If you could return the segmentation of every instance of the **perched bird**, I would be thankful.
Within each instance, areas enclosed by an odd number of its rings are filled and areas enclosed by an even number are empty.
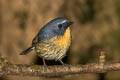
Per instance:
[[[63,64],[65,64],[62,61],[62,59],[65,55],[71,44],[71,36],[70,27],[69,27],[73,22],[70,21],[64,18],[56,18],[54,19],[49,22],[42,28],[41,28],[39,32],[34,39],[33,38],[32,44],[29,48],[19,54],[21,55],[25,55],[32,51],[33,50],[35,50],[38,56],[40,56],[43,60],[44,65],[46,65],[45,62],[45,60],[51,60],[60,61],[62,65]]]

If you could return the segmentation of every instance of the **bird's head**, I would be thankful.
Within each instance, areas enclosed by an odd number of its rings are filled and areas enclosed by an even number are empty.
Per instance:
[[[46,39],[49,39],[56,36],[63,36],[68,28],[73,22],[69,21],[68,19],[62,18],[56,18],[54,19],[49,22],[42,28],[38,34],[39,39],[44,39],[42,40]]]

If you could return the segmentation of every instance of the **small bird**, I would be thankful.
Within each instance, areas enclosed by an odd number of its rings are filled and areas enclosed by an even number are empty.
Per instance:
[[[73,23],[74,22],[72,22],[67,19],[59,17],[60,18],[56,18],[47,23],[44,27],[41,28],[39,32],[35,37],[32,42],[31,46],[27,49],[20,53],[20,55],[25,55],[32,51],[33,50],[35,50],[38,56],[42,58],[43,60],[44,65],[46,65],[45,60],[51,60],[60,61],[61,64],[65,64],[62,62],[62,58],[66,55],[66,53],[69,48],[71,44],[71,31],[69,26]]]

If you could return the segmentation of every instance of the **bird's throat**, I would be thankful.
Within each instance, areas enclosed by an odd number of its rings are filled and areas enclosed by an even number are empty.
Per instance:
[[[57,40],[53,42],[59,46],[66,46],[64,47],[70,46],[71,42],[71,35],[70,28],[68,27],[65,32],[64,35],[60,36],[57,37],[58,40]]]

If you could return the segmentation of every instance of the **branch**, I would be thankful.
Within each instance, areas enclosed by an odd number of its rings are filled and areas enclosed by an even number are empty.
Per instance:
[[[31,65],[26,65],[16,64],[4,65],[0,71],[0,75],[14,75],[29,76],[48,76],[46,77],[59,76],[70,75],[84,73],[102,73],[110,71],[115,71],[120,70],[120,63],[116,63],[114,64],[107,64],[103,66],[102,66],[99,64],[94,64],[80,65],[72,66],[68,65],[64,66],[47,66]]]
[[[100,62],[99,64],[95,63],[93,63],[85,65],[60,65],[48,66],[32,65],[15,64],[11,64],[6,61],[5,59],[1,58],[0,59],[0,76],[7,75],[12,75],[27,76],[36,76],[49,77],[60,76],[71,75],[75,74],[88,73],[103,73],[111,71],[115,71],[120,70],[120,63],[109,64],[105,64],[105,57],[104,53],[101,52],[100,58]]]

